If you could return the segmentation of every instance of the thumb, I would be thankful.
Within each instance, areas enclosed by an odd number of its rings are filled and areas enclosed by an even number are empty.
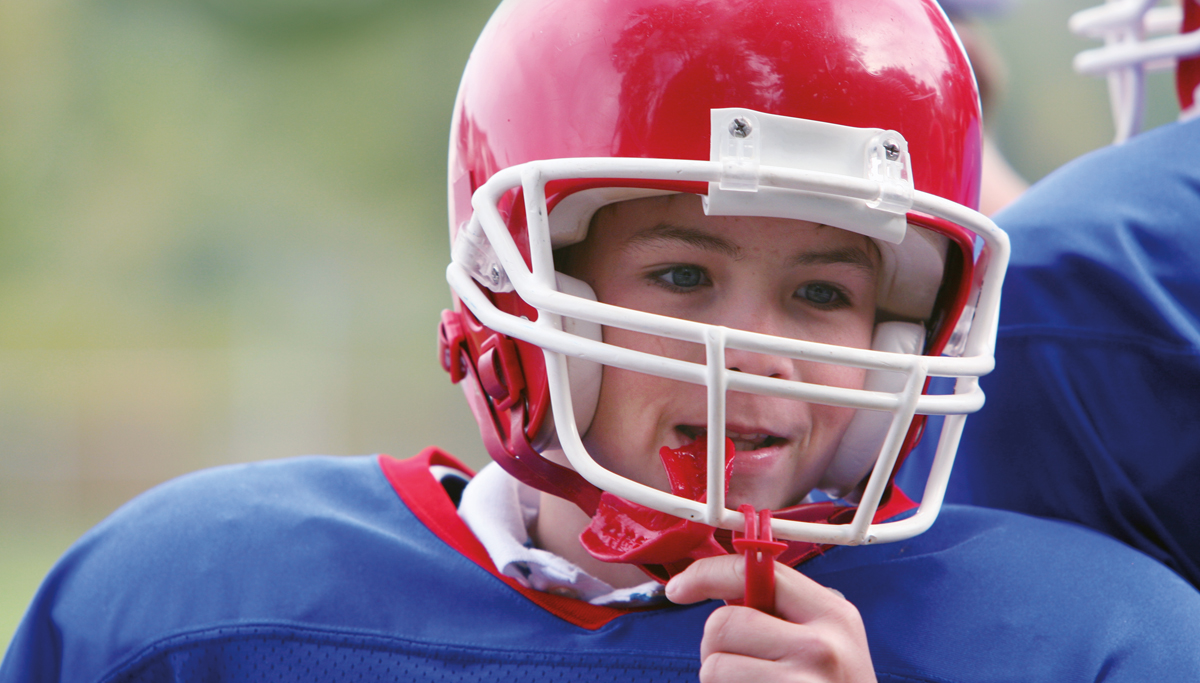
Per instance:
[[[693,563],[683,572],[672,578],[667,584],[665,592],[668,599],[678,604],[689,604],[709,599],[729,600],[740,600],[744,598],[745,590],[745,559],[738,555],[724,555],[700,559]]]

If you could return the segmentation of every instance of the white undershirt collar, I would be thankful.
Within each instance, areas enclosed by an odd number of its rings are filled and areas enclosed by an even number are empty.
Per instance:
[[[657,604],[665,600],[662,585],[652,580],[637,586],[619,589],[589,574],[577,565],[551,552],[533,547],[528,529],[536,522],[539,505],[539,492],[513,478],[494,462],[485,467],[466,485],[458,509],[459,515],[482,544],[501,573],[537,590],[576,598],[598,605],[634,605]]]

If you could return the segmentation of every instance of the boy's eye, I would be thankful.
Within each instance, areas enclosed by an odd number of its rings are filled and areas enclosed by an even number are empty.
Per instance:
[[[694,266],[674,266],[657,274],[657,279],[663,283],[672,287],[684,289],[696,288],[705,282],[705,274],[702,268]]]
[[[798,296],[816,305],[827,306],[843,303],[845,302],[844,298],[838,289],[830,285],[822,283],[808,283],[800,287],[797,291]]]

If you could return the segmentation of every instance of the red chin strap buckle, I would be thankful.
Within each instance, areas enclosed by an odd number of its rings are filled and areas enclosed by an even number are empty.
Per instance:
[[[767,509],[757,511],[749,504],[740,505],[739,510],[745,517],[745,531],[743,536],[732,539],[734,549],[745,556],[746,564],[745,578],[746,586],[745,598],[743,604],[768,614],[775,615],[775,598],[774,565],[776,557],[788,548],[786,543],[773,540],[771,529],[771,511]]]

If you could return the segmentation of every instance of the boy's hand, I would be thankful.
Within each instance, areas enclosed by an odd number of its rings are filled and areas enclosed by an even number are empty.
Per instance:
[[[725,606],[715,611],[707,621],[702,642],[700,679],[702,683],[801,681],[875,682],[864,626],[856,608],[837,593],[784,565],[775,563],[775,612],[781,616],[777,618],[747,607]],[[707,599],[741,600],[745,592],[745,559],[737,554],[701,559],[668,582],[666,596],[675,603],[688,604]]]

